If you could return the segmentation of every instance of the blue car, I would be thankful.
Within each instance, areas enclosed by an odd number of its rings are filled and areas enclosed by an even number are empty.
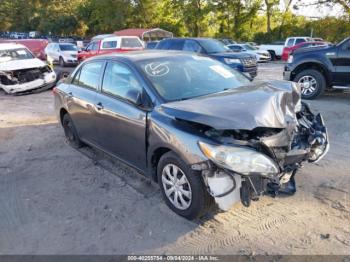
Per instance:
[[[226,46],[221,42],[217,40],[209,38],[168,38],[160,41],[154,49],[171,50],[180,50],[194,52],[208,55],[209,56],[226,64],[232,68],[237,70],[248,75],[253,78],[257,76],[257,61],[255,56],[250,54],[244,53],[234,53]]]

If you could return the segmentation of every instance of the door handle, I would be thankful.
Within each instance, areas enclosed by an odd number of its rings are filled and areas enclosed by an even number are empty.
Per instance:
[[[101,102],[100,102],[95,105],[97,110],[102,110],[104,108]]]

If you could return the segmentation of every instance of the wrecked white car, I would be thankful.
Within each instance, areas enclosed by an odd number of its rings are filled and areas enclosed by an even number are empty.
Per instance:
[[[56,82],[56,74],[48,65],[34,56],[25,46],[18,44],[0,44],[0,88],[9,94],[23,94],[37,92],[52,88]]]
[[[240,201],[246,206],[264,194],[276,195],[280,193],[293,194],[296,190],[294,177],[301,166],[305,163],[318,161],[326,154],[329,147],[327,131],[321,116],[313,114],[307,105],[301,102],[299,86],[295,83],[284,81],[270,81],[251,83],[247,77],[214,59],[204,56],[181,52],[154,51],[150,52],[135,52],[95,57],[81,64],[65,81],[60,83],[54,90],[57,115],[64,129],[67,141],[78,148],[82,143],[94,146],[126,162],[157,181],[168,206],[179,215],[192,219],[205,213],[210,205],[215,201],[221,209],[227,210],[235,203]]]

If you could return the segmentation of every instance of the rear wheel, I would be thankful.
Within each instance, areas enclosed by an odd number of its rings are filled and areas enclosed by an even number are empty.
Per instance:
[[[276,59],[276,55],[274,51],[270,50],[267,51],[269,52],[271,57],[271,61],[275,61]]]
[[[324,76],[319,71],[312,69],[308,69],[310,70],[305,70],[297,74],[297,75],[294,80],[294,81],[299,83],[301,86],[301,95],[303,99],[314,99],[321,95],[322,95],[326,88],[326,81]]]
[[[75,148],[79,148],[83,146],[83,144],[79,138],[78,136],[72,120],[68,113],[67,113],[63,116],[62,121],[62,125],[64,130],[65,136],[68,142],[71,146]]]
[[[177,155],[172,152],[168,152],[162,156],[158,164],[157,172],[159,185],[164,199],[169,208],[179,215],[189,219],[195,219],[205,214],[209,209],[213,202],[212,198],[207,191],[200,175],[193,172],[184,161],[181,160]]]

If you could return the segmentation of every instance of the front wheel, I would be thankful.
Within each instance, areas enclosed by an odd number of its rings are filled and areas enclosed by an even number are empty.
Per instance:
[[[319,71],[312,69],[308,69],[310,70],[305,70],[297,74],[294,80],[294,81],[299,83],[301,86],[301,95],[303,99],[307,99],[311,100],[316,98],[321,95],[322,95],[326,88],[326,81],[324,76]]]
[[[65,61],[64,60],[61,56],[59,59],[59,64],[61,67],[65,67],[66,65]]]
[[[169,208],[179,215],[191,220],[199,217],[203,215],[208,211],[214,201],[207,191],[200,175],[193,172],[185,162],[180,159],[177,155],[172,152],[168,152],[162,156],[158,164],[157,172],[159,185],[164,199]]]

